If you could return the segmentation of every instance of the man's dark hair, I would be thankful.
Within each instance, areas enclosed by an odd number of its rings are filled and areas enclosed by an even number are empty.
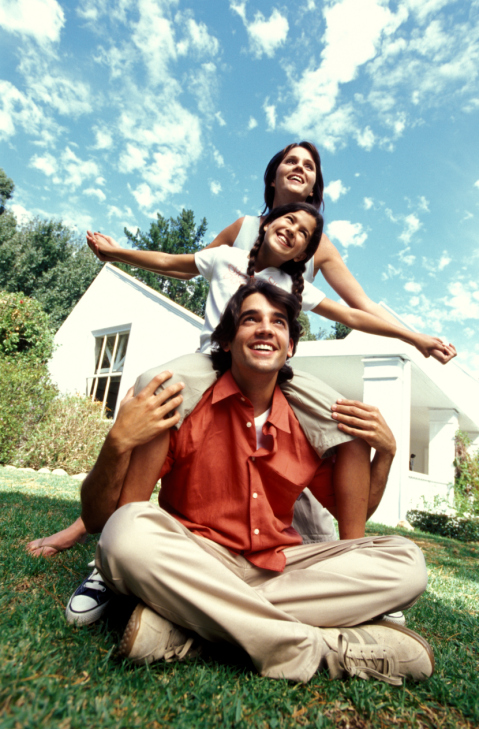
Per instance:
[[[232,362],[231,353],[224,350],[222,345],[231,343],[234,339],[238,330],[242,305],[245,299],[255,293],[260,293],[272,304],[281,306],[285,308],[288,321],[289,337],[293,342],[293,354],[295,353],[301,332],[301,326],[298,319],[300,307],[297,297],[262,279],[252,278],[238,289],[229,301],[216,328],[211,335],[212,351],[211,355],[214,369],[222,375],[231,367]],[[290,366],[285,363],[278,374],[278,385],[294,377]]]
[[[275,180],[277,169],[283,160],[294,148],[299,147],[309,151],[314,161],[316,169],[316,178],[311,195],[307,198],[306,202],[310,203],[319,211],[324,204],[323,199],[324,184],[321,167],[320,155],[315,145],[306,141],[302,141],[298,143],[291,143],[273,157],[268,164],[264,176],[264,194],[265,206],[262,214],[272,210],[273,205],[275,190],[272,184]]]

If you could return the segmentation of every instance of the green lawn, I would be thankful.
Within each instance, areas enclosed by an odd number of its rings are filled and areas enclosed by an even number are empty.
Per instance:
[[[230,647],[213,646],[203,658],[188,664],[157,664],[150,667],[134,667],[116,658],[116,647],[132,606],[121,599],[107,621],[83,628],[69,627],[64,620],[64,607],[72,591],[88,572],[87,563],[93,556],[95,539],[49,560],[32,558],[24,551],[25,542],[63,527],[78,515],[78,482],[66,478],[0,469],[1,592],[0,597],[0,725],[2,729],[129,727],[262,727],[336,727],[340,729],[361,729],[365,727],[479,727],[479,599],[478,544],[469,545],[413,531],[412,537],[426,553],[430,577],[428,592],[407,615],[409,626],[424,635],[434,647],[437,673],[427,683],[396,688],[371,680],[330,681],[325,674],[317,675],[308,685],[296,685],[257,677],[243,654]],[[369,533],[387,533],[392,530],[372,524]]]

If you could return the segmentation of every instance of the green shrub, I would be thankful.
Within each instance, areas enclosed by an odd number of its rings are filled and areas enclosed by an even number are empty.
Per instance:
[[[460,516],[452,516],[445,514],[416,510],[411,510],[407,512],[406,518],[411,525],[423,531],[455,539],[464,542],[472,542],[479,541],[479,519]]]
[[[16,450],[25,438],[35,431],[45,414],[57,391],[50,380],[46,365],[35,362],[24,361],[20,356],[9,358],[0,358],[0,463],[6,464],[11,463]]]
[[[46,363],[53,353],[53,331],[51,330],[49,317],[38,302],[20,294],[0,291],[0,357],[20,357],[25,361]]]
[[[88,397],[78,396],[57,397],[51,402],[43,418],[35,430],[29,432],[12,460],[13,465],[38,469],[42,467],[55,468],[62,468],[71,474],[88,471],[93,467],[102,444],[111,426],[111,421],[107,421],[101,417],[101,403],[91,401]]]

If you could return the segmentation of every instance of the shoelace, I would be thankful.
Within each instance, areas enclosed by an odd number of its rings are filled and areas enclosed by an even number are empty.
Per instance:
[[[101,576],[97,570],[95,570],[84,584],[84,588],[94,589],[95,590],[104,592],[106,591],[106,587]]]
[[[171,662],[177,660],[181,660],[185,657],[192,647],[194,642],[194,637],[188,637],[184,643],[185,638],[184,634],[177,629],[173,628],[170,633],[167,643],[163,658],[167,662]]]
[[[352,676],[357,675],[365,677],[373,677],[394,686],[402,686],[402,680],[398,675],[396,660],[392,657],[388,655],[387,651],[379,646],[373,647],[368,645],[367,647],[354,645],[353,650],[359,651],[360,655],[346,655],[349,648],[349,642],[346,636],[341,633],[338,639],[338,658],[340,667]],[[377,655],[376,651],[380,651],[382,655]],[[366,664],[372,662],[372,666]]]

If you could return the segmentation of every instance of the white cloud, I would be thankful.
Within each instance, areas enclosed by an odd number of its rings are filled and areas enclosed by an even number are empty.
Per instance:
[[[134,190],[132,190],[132,193],[139,206],[141,210],[147,211],[151,209],[154,205],[156,201],[156,197],[147,183],[142,183]]]
[[[411,266],[415,263],[416,259],[416,256],[410,253],[410,247],[406,247],[405,249],[399,252],[398,257],[400,261],[406,265]]]
[[[55,0],[4,0],[0,5],[0,26],[10,32],[32,37],[40,44],[59,41],[60,33],[65,21],[64,13],[59,3]]]
[[[444,300],[446,304],[450,309],[449,318],[461,322],[465,319],[479,319],[479,293],[477,290],[477,284],[474,282],[465,283],[460,280],[449,285],[448,289],[450,296]]]
[[[344,247],[355,246],[362,246],[367,238],[367,234],[363,229],[361,223],[352,223],[346,220],[332,221],[327,227],[327,232],[329,237],[340,242]]]
[[[475,187],[479,188],[479,178],[474,184]]]
[[[31,219],[32,215],[26,208],[19,204],[12,204],[8,209],[16,216],[17,222],[21,225],[25,224]]]
[[[270,17],[267,21],[263,14],[259,11],[255,14],[253,22],[249,23],[243,18],[249,39],[251,50],[257,58],[261,58],[263,54],[272,59],[277,49],[286,41],[289,28],[288,20],[275,8],[272,12]]]
[[[255,118],[251,116],[248,123],[248,130],[251,130],[257,127],[258,125],[258,123],[256,119]]]
[[[368,210],[372,208],[374,204],[374,202],[372,198],[366,197],[363,200],[363,205],[365,210]]]
[[[111,134],[108,130],[97,127],[93,130],[96,138],[95,147],[97,149],[108,149],[112,147],[113,143],[113,138]]]
[[[400,234],[399,239],[405,243],[409,243],[414,234],[422,227],[422,223],[419,219],[415,214],[410,214],[404,218],[404,231]]]
[[[407,282],[404,286],[404,289],[408,292],[416,294],[419,294],[422,290],[422,286],[421,284],[416,282],[410,281],[411,282]]]
[[[29,165],[41,171],[46,175],[50,177],[57,174],[58,166],[58,161],[52,154],[47,153],[42,156],[36,155],[32,158]]]
[[[221,184],[219,182],[215,181],[211,181],[210,184],[210,189],[212,193],[212,194],[217,195],[221,192],[222,188]]]
[[[162,4],[152,0],[138,0],[139,20],[133,27],[132,39],[138,50],[142,56],[150,77],[151,82],[155,85],[169,80],[168,67],[171,60],[176,58],[177,53],[176,42],[173,25],[170,19],[164,16],[162,12]]]
[[[221,127],[226,126],[226,122],[223,117],[221,113],[222,112],[216,112],[215,115],[215,117]]]
[[[264,111],[265,111],[268,128],[270,130],[274,130],[276,127],[276,109],[275,105],[269,105],[266,101],[263,107]]]
[[[452,259],[449,256],[446,251],[444,251],[438,263],[437,267],[439,271],[445,270],[443,269],[450,264]]]
[[[83,161],[73,151],[70,147],[66,148],[59,158],[47,153],[42,156],[36,155],[30,160],[30,166],[40,170],[49,177],[52,177],[52,182],[73,188],[81,186],[86,179],[98,177],[99,171],[98,165],[92,160]]]
[[[131,209],[129,206],[125,206],[124,210],[122,210],[116,206],[112,205],[108,205],[107,214],[109,219],[113,218],[124,219],[131,219],[133,214]],[[131,232],[136,232],[136,229]]]
[[[292,91],[297,103],[297,110],[281,123],[285,129],[300,136],[315,136],[323,146],[334,149],[346,135],[356,132],[357,140],[368,150],[374,143],[374,135],[369,127],[361,133],[357,128],[356,114],[351,106],[337,107],[341,86],[355,79],[361,67],[376,56],[383,35],[392,33],[398,25],[398,20],[380,0],[343,0],[324,8],[325,27],[324,46],[319,67],[312,66],[305,71],[299,81],[293,81]],[[341,128],[335,132],[329,116],[334,114],[341,122]]]
[[[0,80],[0,139],[6,139],[16,134],[18,125],[28,133],[41,138],[42,142],[50,140],[56,135],[58,127],[54,121],[48,118],[40,107],[30,98],[8,81]]]
[[[186,34],[185,38],[177,44],[177,51],[178,55],[185,55],[191,50],[201,55],[217,55],[219,48],[219,42],[215,37],[209,34],[207,26],[203,22],[197,23],[191,16],[186,18],[186,14],[178,13],[175,18],[175,22],[183,27]]]
[[[82,191],[84,192],[82,193],[88,196],[95,197],[97,198],[99,202],[103,202],[106,198],[105,194],[101,189],[97,188],[88,188]]]
[[[121,153],[119,160],[119,170],[125,173],[129,173],[134,170],[143,168],[147,159],[148,153],[145,149],[141,149],[137,146],[127,142],[126,150]]]
[[[356,134],[356,138],[359,146],[369,151],[373,148],[376,140],[376,136],[368,125],[364,130],[360,131],[358,130]]]
[[[217,149],[214,149],[213,154],[214,160],[218,167],[223,167],[224,165],[224,159],[223,157]]]
[[[330,182],[324,189],[324,194],[328,196],[335,203],[340,197],[348,192],[349,188],[344,186],[341,180],[336,180]]]

